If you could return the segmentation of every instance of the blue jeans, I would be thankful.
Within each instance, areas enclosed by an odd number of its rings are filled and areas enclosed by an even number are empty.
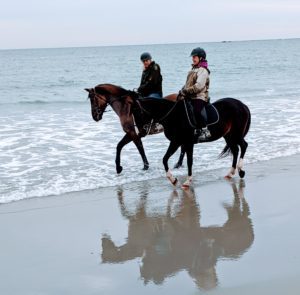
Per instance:
[[[158,93],[152,93],[146,97],[153,98],[159,99],[163,97]]]

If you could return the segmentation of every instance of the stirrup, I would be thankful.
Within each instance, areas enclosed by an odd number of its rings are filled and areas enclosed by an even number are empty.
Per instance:
[[[157,133],[162,132],[164,130],[163,126],[159,123],[155,123],[153,129],[154,132]]]
[[[205,128],[202,128],[202,132],[204,133],[207,138],[211,137],[211,134],[208,128],[207,127],[203,127]]]
[[[197,142],[202,141],[204,141],[211,137],[211,133],[210,132],[207,128],[208,127],[205,127],[201,129],[195,129],[195,134],[197,137]]]

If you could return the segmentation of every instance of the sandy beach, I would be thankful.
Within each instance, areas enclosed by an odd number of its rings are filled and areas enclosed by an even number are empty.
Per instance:
[[[43,198],[36,198],[0,205],[0,294],[11,295],[56,294],[204,294],[300,294],[300,236],[298,227],[300,222],[300,204],[299,171],[300,155],[246,165],[247,174],[245,180],[235,179],[228,182],[221,177],[227,171],[219,170],[212,172],[220,177],[209,182],[201,183],[201,173],[195,176],[194,188],[188,191],[175,190],[163,179],[140,182],[119,186]]]

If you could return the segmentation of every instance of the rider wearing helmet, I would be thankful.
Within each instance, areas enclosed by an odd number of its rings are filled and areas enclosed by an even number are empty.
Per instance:
[[[197,124],[197,128],[201,128],[195,130],[195,134],[198,136],[198,140],[205,140],[211,136],[210,132],[207,128],[205,120],[201,114],[202,109],[207,103],[209,99],[209,95],[208,91],[209,87],[209,78],[210,72],[208,68],[208,64],[206,58],[206,51],[202,48],[198,47],[193,49],[190,56],[192,57],[192,68],[188,74],[186,82],[183,88],[179,92],[179,96],[186,97],[190,98],[193,106],[194,111]]]
[[[141,79],[141,82],[138,91],[142,96],[146,97],[161,98],[162,96],[162,76],[161,74],[159,65],[153,61],[152,62],[152,57],[150,53],[146,52],[145,52],[141,54],[140,59],[143,64],[144,68]]]

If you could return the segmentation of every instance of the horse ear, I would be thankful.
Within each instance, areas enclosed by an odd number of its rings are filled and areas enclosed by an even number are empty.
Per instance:
[[[85,90],[90,93],[93,92],[93,88],[86,88],[83,90]]]

